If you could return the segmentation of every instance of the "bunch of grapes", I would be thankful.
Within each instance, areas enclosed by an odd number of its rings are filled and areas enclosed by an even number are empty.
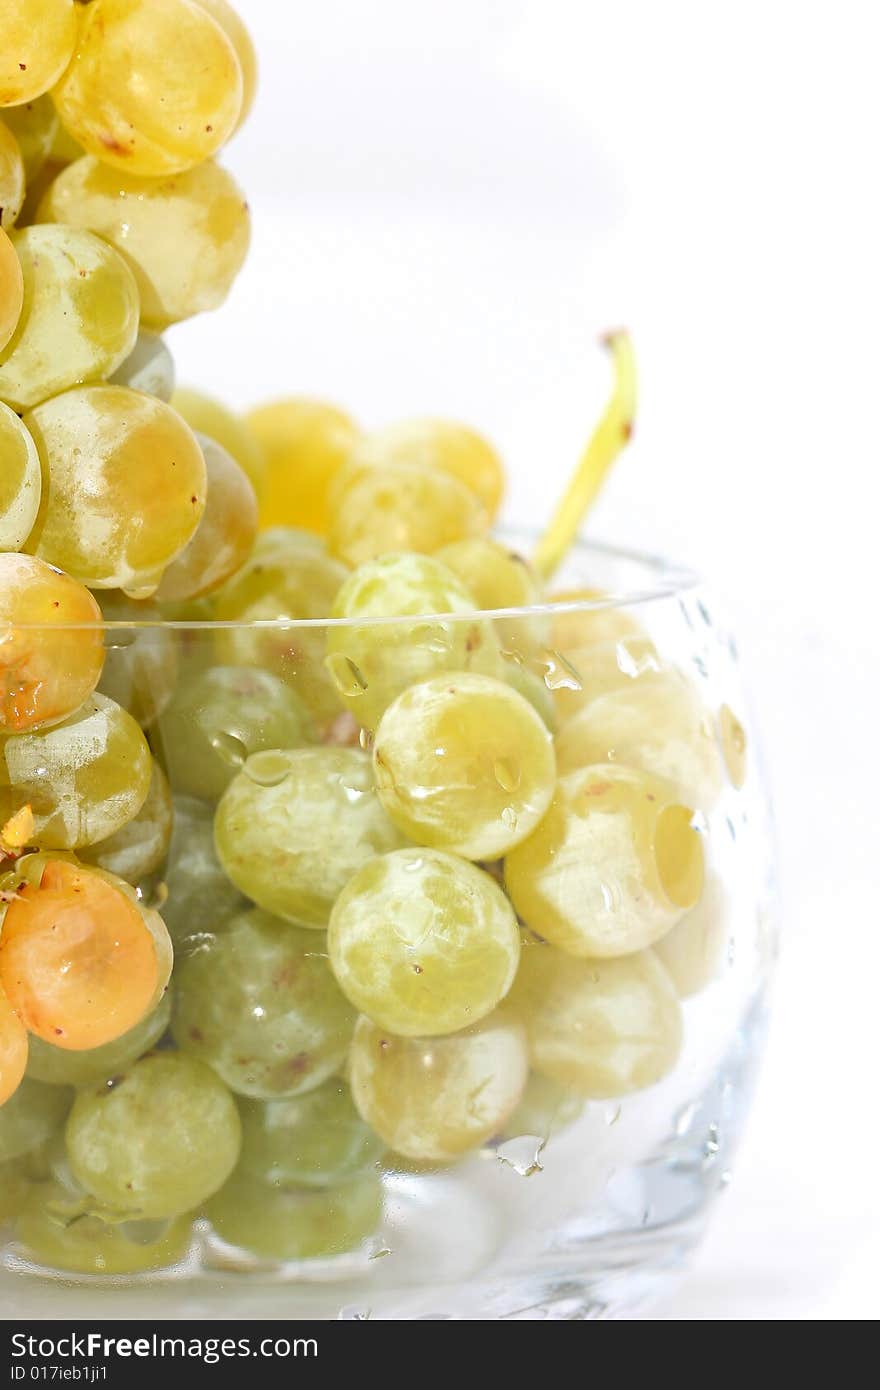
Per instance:
[[[723,785],[744,778],[744,733],[729,709],[717,720],[631,616],[588,591],[548,597],[533,566],[490,535],[505,483],[496,450],[463,424],[422,418],[366,434],[339,408],[295,397],[238,417],[214,399],[176,388],[165,329],[224,300],[248,251],[249,208],[216,156],[249,112],[257,69],[246,29],[224,0],[0,0],[0,1209],[30,1259],[65,1270],[125,1274],[175,1263],[205,1219],[224,1242],[270,1260],[309,1259],[359,1247],[382,1221],[382,1174],[397,1165],[446,1166],[511,1131],[574,1119],[584,1100],[619,1097],[657,1082],[675,1066],[681,1039],[680,997],[703,987],[716,971],[724,917],[697,827]]]

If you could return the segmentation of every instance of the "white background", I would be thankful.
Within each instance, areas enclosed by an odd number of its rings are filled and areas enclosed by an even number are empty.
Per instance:
[[[637,338],[643,388],[637,439],[594,514],[594,533],[672,553],[708,572],[738,630],[771,773],[778,818],[787,935],[771,1049],[739,1169],[692,1275],[652,1316],[679,1319],[865,1319],[878,1315],[877,1081],[880,966],[878,895],[877,439],[873,406],[878,372],[877,51],[871,2],[797,0],[537,0],[238,0],[262,51],[263,89],[254,117],[228,153],[254,205],[253,256],[225,310],[174,331],[183,376],[242,405],[273,394],[315,392],[345,404],[368,426],[416,412],[451,413],[485,429],[501,446],[513,475],[507,514],[522,521],[548,512],[607,390],[607,365],[594,343],[601,329],[625,321]]]

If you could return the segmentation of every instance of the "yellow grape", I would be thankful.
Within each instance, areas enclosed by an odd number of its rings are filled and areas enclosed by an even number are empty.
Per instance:
[[[25,215],[32,209],[32,189],[41,182],[41,176],[51,154],[53,144],[59,129],[58,116],[51,98],[47,95],[19,105],[2,109],[2,121],[15,137],[19,148],[24,168],[26,185]]]
[[[187,171],[214,154],[232,134],[242,110],[243,74],[233,46],[217,22],[191,0],[92,0],[81,16],[75,56],[53,94],[64,126],[89,153],[136,176],[158,177]]]
[[[176,389],[171,399],[172,404],[194,431],[207,435],[223,447],[238,463],[246,473],[259,497],[262,489],[266,462],[260,442],[249,426],[248,422],[217,400],[199,391],[185,387]]]
[[[0,552],[18,550],[22,548],[32,529],[38,513],[42,487],[39,455],[31,435],[17,414],[0,401]]]
[[[57,126],[49,153],[49,163],[53,165],[56,173],[69,164],[82,157],[85,152],[82,147],[58,121]]]
[[[305,398],[286,398],[254,409],[247,416],[247,425],[261,446],[265,460],[265,476],[261,496],[261,523],[262,527],[295,526],[326,535],[331,519],[330,493],[334,482],[359,436],[358,427],[345,412],[323,401]]]
[[[194,534],[204,512],[207,486],[206,466],[200,446],[186,423],[165,403],[121,386],[92,386],[70,391],[37,407],[25,419],[40,452],[48,493],[31,544],[34,552],[95,589],[120,588],[132,597],[146,597],[155,591],[167,566],[181,553]]]
[[[225,449],[205,435],[197,435],[207,469],[207,499],[204,513],[195,534],[183,551],[166,569],[156,595],[157,602],[178,602],[201,597],[214,591],[237,572],[250,554],[257,534],[258,520],[257,499],[252,485],[244,471]]]
[[[415,1161],[449,1162],[480,1146],[500,1130],[521,1099],[529,1073],[525,1030],[516,1018],[500,1010],[467,1030],[437,1038],[398,1038],[362,1016],[356,1027],[349,1057],[349,1074],[352,1096],[361,1116],[394,1151]]]
[[[626,687],[644,674],[659,670],[660,662],[655,647],[637,621],[624,609],[610,605],[606,607],[589,607],[553,613],[545,656],[546,681],[551,690],[559,719],[565,721],[596,697],[619,687]],[[548,594],[547,602],[553,604],[580,603],[594,604],[603,601],[602,592],[591,589],[574,589]]]
[[[4,350],[17,329],[24,304],[24,281],[22,269],[16,250],[7,233],[0,226],[0,353]]]
[[[490,522],[496,516],[503,496],[505,482],[503,465],[493,447],[475,431],[459,423],[438,419],[424,418],[401,422],[364,436],[354,449],[339,484],[345,487],[359,472],[391,466],[414,467],[423,470],[438,470],[454,477],[478,497]]]
[[[139,299],[134,278],[121,256],[90,232],[58,226],[36,226],[15,234],[14,239],[24,278],[24,307],[15,335],[0,356],[0,397],[21,411],[80,383],[110,374],[117,369],[133,349],[138,333]]]
[[[0,51],[0,107],[25,102],[47,91],[63,73],[73,53],[76,36],[76,6],[73,0],[0,0],[0,33],[2,40]]]
[[[478,860],[493,860],[509,852],[537,827],[553,798],[556,772],[552,738],[539,714],[517,691],[493,678],[471,673],[452,673],[432,678],[408,689],[385,710],[376,733],[373,755],[378,795],[387,813],[403,833],[416,842]]]
[[[655,944],[654,951],[668,971],[681,998],[689,997],[701,991],[719,975],[723,964],[725,947],[730,931],[729,908],[723,884],[716,874],[708,875],[701,900],[671,930]]]
[[[136,886],[162,866],[169,848],[173,826],[173,809],[171,793],[167,778],[158,763],[153,759],[151,777],[146,797],[138,813],[111,835],[81,850],[80,855],[83,862],[96,866]]]
[[[542,585],[537,574],[523,556],[489,537],[472,537],[442,548],[434,557],[453,570],[471,594],[479,608],[486,610],[529,607],[543,602]],[[536,614],[525,617],[495,619],[495,625],[504,650],[520,656],[546,643],[549,626],[546,616]]]
[[[198,313],[217,308],[224,301],[246,257],[250,239],[250,215],[244,196],[232,176],[211,160],[186,173],[160,178],[145,178],[106,165],[91,157],[82,157],[58,174],[41,199],[38,216],[40,222],[67,224],[97,233],[125,257],[137,280],[143,325],[158,331]],[[207,423],[198,427],[214,433]]]
[[[251,111],[256,94],[258,79],[258,60],[252,39],[241,17],[227,0],[195,0],[199,7],[207,11],[220,26],[234,47],[242,73],[243,85],[242,107],[238,122],[238,128],[244,123]]]
[[[128,387],[156,397],[165,402],[170,402],[174,392],[175,366],[171,353],[163,339],[145,329],[141,329],[132,351],[118,369],[108,379],[111,383]]]
[[[0,1108],[18,1088],[26,1069],[28,1057],[28,1041],[27,1032],[16,1013],[12,1008],[2,988],[0,988]]]
[[[545,942],[525,943],[519,972],[510,995],[510,1007],[524,1022],[534,1069],[585,1098],[614,1099],[654,1084],[674,1068],[680,1050],[682,1034],[681,1011],[671,979],[651,949],[616,959],[575,959]]]
[[[328,546],[331,553],[351,566],[356,566],[389,552],[404,551],[431,553],[457,540],[483,533],[488,523],[486,511],[476,495],[454,476],[438,470],[423,470],[398,465],[360,471],[341,492],[329,525]]]
[[[7,230],[14,226],[24,202],[26,189],[25,172],[22,153],[17,140],[7,124],[0,118],[0,227]]]
[[[506,888],[519,915],[533,931],[577,957],[617,957],[643,948],[660,939],[699,899],[703,888],[704,858],[701,835],[692,827],[693,810],[678,802],[675,788],[662,780],[623,765],[598,765],[561,777],[550,809],[534,833],[508,853],[504,869]]]
[[[95,599],[81,584],[31,555],[0,553],[0,734],[23,732],[58,723],[79,707],[93,693],[101,674],[104,657],[101,611]]]

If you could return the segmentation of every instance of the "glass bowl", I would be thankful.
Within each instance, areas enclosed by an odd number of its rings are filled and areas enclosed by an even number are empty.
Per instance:
[[[691,574],[654,558],[594,544],[577,546],[556,581],[561,597],[540,607],[400,619],[224,622],[187,613],[176,622],[107,622],[100,699],[82,728],[0,739],[0,811],[32,806],[37,850],[6,865],[6,921],[39,889],[47,862],[111,873],[143,920],[164,919],[175,948],[170,988],[148,1021],[103,1055],[33,1044],[21,1114],[0,1111],[0,1154],[6,1165],[0,1288],[8,1315],[150,1317],[424,1318],[583,1318],[622,1315],[679,1273],[729,1178],[761,1050],[775,936],[770,817],[744,709],[735,645],[705,587]],[[109,838],[105,832],[143,770],[117,756],[113,778],[95,774],[109,699],[140,722],[154,764],[143,808]],[[215,1088],[200,1121],[175,1077],[192,1067]],[[161,1166],[190,1153],[193,1183],[174,1186]],[[533,537],[509,534],[511,547],[530,551]],[[152,1094],[136,1091],[152,1070]]]

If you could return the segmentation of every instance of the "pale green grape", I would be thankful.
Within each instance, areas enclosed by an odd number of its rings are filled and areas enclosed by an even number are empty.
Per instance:
[[[94,1214],[67,1214],[69,1196],[64,1186],[56,1182],[33,1184],[23,1202],[15,1229],[25,1257],[54,1270],[96,1275],[126,1275],[163,1268],[177,1264],[187,1252],[191,1237],[190,1221],[182,1217],[170,1224],[112,1222]]]
[[[325,928],[337,896],[353,873],[374,856],[400,847],[404,840],[384,812],[374,787],[369,757],[359,749],[324,747],[255,753],[229,786],[217,810],[215,828],[216,846],[222,866],[235,885],[262,907],[301,926]]]
[[[293,689],[275,675],[250,667],[214,666],[182,682],[158,726],[157,736],[176,789],[207,799],[219,798],[250,755],[265,749],[293,749],[313,741],[310,716]]]
[[[67,1088],[47,1085],[26,1076],[12,1095],[0,1108],[0,1161],[15,1159],[37,1148],[62,1124],[70,1106],[72,1094]]]
[[[725,948],[730,932],[730,907],[722,881],[715,873],[707,876],[701,900],[654,946],[655,953],[667,969],[681,998],[689,997],[699,992],[720,975],[725,957]]]
[[[692,824],[694,811],[678,802],[674,786],[624,765],[607,764],[585,768],[561,778],[550,810],[533,834],[509,853],[505,862],[505,882],[514,908],[531,929],[573,955],[587,957],[614,957],[637,951],[657,941],[699,901],[703,886],[704,858],[702,837]]]
[[[400,830],[419,843],[482,860],[497,859],[525,839],[539,823],[552,799],[555,781],[554,743],[541,717],[519,693],[496,679],[472,673],[449,673],[412,686],[386,709],[376,734],[373,753],[378,793],[384,808]]]
[[[471,537],[442,548],[435,557],[455,573],[481,609],[527,608],[543,602],[542,586],[538,576],[524,557],[489,537]],[[510,652],[523,653],[548,642],[549,620],[545,615],[531,615],[526,617],[496,619],[495,625],[503,648]]]
[[[304,1095],[268,1101],[240,1101],[243,1135],[240,1171],[250,1177],[278,1187],[294,1185],[326,1187],[348,1179],[368,1169],[376,1163],[383,1151],[383,1144],[364,1123],[353,1104],[348,1086],[336,1077]]]
[[[177,683],[179,659],[174,633],[160,626],[162,613],[152,602],[131,600],[120,592],[112,591],[101,595],[101,607],[106,623],[131,625],[108,629],[105,634],[106,658],[98,690],[126,710],[144,727],[149,727],[169,704]]]
[[[25,425],[14,411],[0,401],[0,551],[18,551],[23,547],[38,515],[42,488],[40,461],[36,446]]]
[[[0,355],[0,397],[17,410],[25,410],[76,385],[113,373],[133,350],[138,331],[139,305],[137,286],[129,268],[115,250],[87,231],[60,226],[33,226],[13,235],[24,278],[24,307],[15,334]]]
[[[226,1242],[269,1260],[283,1261],[327,1257],[353,1250],[374,1234],[382,1219],[382,1186],[377,1174],[363,1174],[337,1186],[321,1189],[281,1189],[268,1186],[239,1171],[207,1205],[206,1213],[218,1236]]]
[[[113,384],[121,385],[152,395],[165,402],[170,402],[174,392],[175,380],[175,363],[169,348],[160,336],[141,328],[133,349],[109,380]]]
[[[239,569],[251,553],[257,533],[257,501],[253,486],[244,471],[226,450],[207,436],[199,434],[197,438],[204,456],[208,480],[205,512],[194,535],[184,550],[166,569],[156,595],[158,601],[172,603],[193,600],[214,592]]]
[[[584,1098],[551,1078],[537,1073],[531,1073],[521,1101],[504,1126],[505,1137],[533,1136],[545,1140],[574,1123],[584,1111]]]
[[[294,1095],[313,1089],[337,1070],[346,1056],[355,1015],[332,976],[323,939],[279,920],[258,909],[233,918],[219,934],[194,938],[188,952],[178,959],[173,1033],[179,1047],[210,1064],[229,1086],[238,1093],[260,1099]]]
[[[200,933],[216,931],[245,906],[245,899],[229,880],[220,865],[214,847],[213,808],[204,802],[185,796],[175,796],[174,801],[174,825],[165,876],[167,898],[162,907],[163,918],[174,940],[179,944]]]
[[[7,737],[0,745],[0,824],[14,815],[25,805],[30,805],[36,823],[31,843],[45,849],[72,849],[108,839],[137,815],[148,794],[152,773],[152,760],[142,732],[131,716],[104,696],[95,693],[72,716],[52,728]]]
[[[389,552],[412,551],[429,554],[455,541],[484,532],[487,526],[487,515],[477,496],[463,483],[447,472],[414,468],[398,465],[361,471],[341,492],[327,532],[330,553],[351,566],[357,566]]]
[[[520,970],[510,996],[510,1004],[526,1026],[533,1068],[582,1096],[595,1099],[617,1098],[656,1083],[674,1067],[680,1050],[682,1033],[681,1011],[671,979],[652,951],[646,950],[618,959],[575,959],[547,943],[535,941],[524,945]]]
[[[499,1011],[467,1030],[439,1038],[397,1038],[363,1017],[357,1023],[349,1060],[349,1076],[353,1100],[363,1118],[395,1152],[415,1161],[442,1162],[454,1160],[499,1133],[522,1097],[528,1074],[527,1040],[522,1025],[505,1011]]]
[[[355,620],[414,616],[423,620],[416,622],[350,624],[327,628],[327,664],[343,702],[360,724],[373,730],[387,706],[410,685],[443,671],[477,670],[494,675],[500,666],[499,649],[489,622],[445,619],[434,615],[476,613],[473,598],[456,576],[435,558],[411,553],[384,555],[359,567],[343,584],[333,605],[332,618]]]
[[[30,1180],[21,1163],[14,1161],[0,1162],[0,1226],[18,1215],[27,1199],[30,1189]]]
[[[140,1059],[110,1087],[103,1083],[78,1093],[66,1125],[65,1140],[71,1173],[84,1189],[114,1211],[148,1219],[171,1218],[197,1207],[222,1186],[237,1163],[241,1142],[241,1126],[234,1099],[217,1075],[200,1061],[181,1053],[159,1052]]]
[[[355,1006],[381,1026],[403,1036],[432,1036],[454,1032],[488,1015],[509,990],[516,972],[520,950],[519,929],[511,906],[493,878],[470,863],[434,850],[407,848],[370,860],[350,879],[334,905],[327,933],[331,964],[342,989]]]
[[[158,763],[154,759],[149,787],[145,801],[137,814],[110,837],[79,851],[83,861],[104,869],[136,886],[160,868],[168,851],[173,827],[173,810],[171,793],[167,778]]]
[[[0,53],[0,106],[27,101],[47,91],[61,76],[72,56],[76,37],[76,7],[72,0],[0,0],[0,31],[3,41]]]
[[[565,721],[598,696],[621,687],[628,688],[634,680],[660,669],[660,659],[654,646],[641,626],[629,612],[609,601],[608,596],[596,589],[573,589],[551,593],[546,600],[553,605],[582,605],[566,610],[558,608],[553,612],[547,648],[537,662],[553,695],[560,721]]]
[[[166,992],[157,1007],[126,1033],[101,1047],[75,1052],[58,1048],[37,1037],[31,1037],[27,1074],[30,1078],[55,1085],[85,1086],[121,1077],[138,1059],[151,1050],[167,1030],[171,1014],[171,994]]]
[[[556,710],[551,692],[540,675],[529,666],[509,653],[502,653],[502,664],[498,675],[532,705],[550,731],[555,733],[557,725]]]

